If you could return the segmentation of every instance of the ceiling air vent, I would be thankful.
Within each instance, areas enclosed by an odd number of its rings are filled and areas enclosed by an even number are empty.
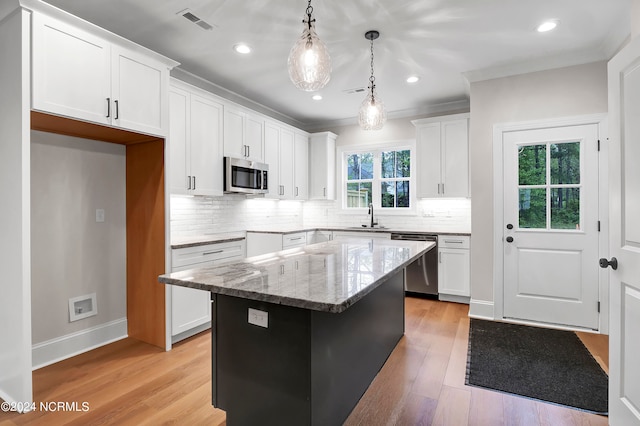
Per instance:
[[[213,29],[213,26],[201,19],[196,15],[189,9],[185,9],[177,13],[177,15],[180,15],[191,22],[206,30],[210,30]]]
[[[343,93],[350,94],[355,94],[365,92],[366,88],[364,87],[360,87],[356,88],[344,90],[343,89]]]

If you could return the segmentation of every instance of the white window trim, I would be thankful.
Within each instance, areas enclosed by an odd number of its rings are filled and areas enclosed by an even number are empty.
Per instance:
[[[375,217],[382,216],[415,216],[417,212],[416,181],[416,143],[414,139],[383,142],[363,145],[346,145],[337,147],[338,181],[338,196],[340,200],[341,211],[338,213],[348,215],[359,215],[368,214],[368,207],[356,208],[347,208],[346,193],[344,189],[347,180],[346,169],[346,155],[371,151],[377,151],[392,150],[397,151],[405,149],[410,149],[411,163],[409,183],[410,187],[410,208],[384,208],[380,207],[381,201],[381,190],[376,184],[372,185],[372,198],[374,205],[374,213]],[[374,168],[380,167],[380,159],[378,155],[374,159]],[[384,179],[377,179],[378,182]]]

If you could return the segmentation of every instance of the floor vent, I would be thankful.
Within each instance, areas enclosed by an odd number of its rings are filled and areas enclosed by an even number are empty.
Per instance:
[[[214,28],[212,25],[201,19],[196,15],[189,9],[185,9],[177,13],[177,15],[180,15],[191,22],[206,30],[211,30]]]

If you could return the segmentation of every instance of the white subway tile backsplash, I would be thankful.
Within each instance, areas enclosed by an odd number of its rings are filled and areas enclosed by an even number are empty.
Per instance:
[[[281,201],[257,198],[247,198],[242,195],[228,194],[223,197],[199,197],[171,196],[170,222],[172,239],[213,233],[243,231],[250,228],[259,228],[267,226],[292,228],[337,227],[350,227],[368,223],[368,215],[343,214],[337,201]],[[395,216],[380,214],[380,209],[375,211],[376,222],[389,228],[436,232],[471,232],[471,201],[467,199],[446,199],[418,200],[417,214],[410,216]]]

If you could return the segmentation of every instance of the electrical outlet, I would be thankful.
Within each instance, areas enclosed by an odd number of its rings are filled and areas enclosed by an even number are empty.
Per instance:
[[[248,323],[265,328],[268,328],[268,312],[263,311],[250,308],[248,310]]]

